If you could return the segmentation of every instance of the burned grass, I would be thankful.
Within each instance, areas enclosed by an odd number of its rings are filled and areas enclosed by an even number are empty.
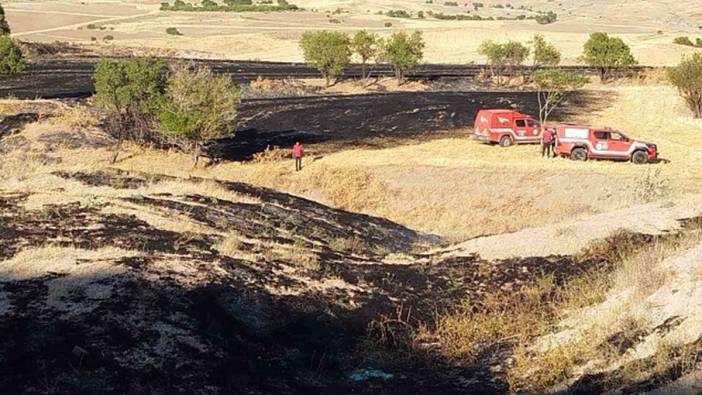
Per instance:
[[[411,254],[416,243],[431,243],[432,239],[385,220],[331,208],[306,199],[241,183],[217,183],[244,201],[234,201],[198,194],[148,193],[151,182],[199,182],[115,172],[63,173],[55,175],[96,188],[115,188],[124,192],[93,206],[76,203],[49,205],[33,210],[24,207],[25,194],[4,194],[0,200],[2,260],[8,263],[27,250],[47,248],[70,249],[84,269],[68,272],[49,255],[41,260],[47,264],[47,274],[20,280],[6,272],[0,284],[3,339],[0,343],[2,386],[12,392],[129,392],[176,388],[188,393],[208,383],[219,391],[235,392],[245,388],[249,393],[288,392],[362,392],[367,383],[349,381],[348,372],[357,366],[377,362],[369,357],[366,331],[370,324],[401,309],[411,309],[411,325],[417,325],[463,301],[480,304],[494,287],[510,293],[551,273],[556,283],[600,262],[571,262],[567,256],[487,262],[477,257],[432,262],[420,254],[411,259],[425,260],[423,264],[383,263],[384,255],[391,252]],[[436,355],[419,352],[412,357],[421,359],[410,367],[395,365],[398,381],[370,384],[379,393],[400,393],[418,388],[456,392],[467,389],[459,379],[474,380],[484,389],[495,384],[482,373],[434,363]],[[123,204],[166,217],[187,219],[210,231],[191,232],[160,229],[135,215],[119,212]],[[105,254],[100,264],[90,258],[104,249],[132,252],[120,258]],[[219,244],[235,230],[237,241],[224,252]],[[10,271],[42,262],[28,261],[2,268]],[[340,238],[354,239],[354,249],[333,241]],[[103,275],[86,271],[88,267],[103,267]]]

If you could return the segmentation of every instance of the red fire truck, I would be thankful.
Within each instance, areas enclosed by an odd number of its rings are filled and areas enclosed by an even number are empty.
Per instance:
[[[610,128],[593,128],[585,126],[571,125],[562,125],[556,128],[556,143],[554,153],[560,156],[567,156],[574,160],[586,160],[590,158],[602,159],[625,160],[640,164],[654,162],[658,156],[658,150],[656,144],[630,138],[618,131]]]
[[[479,110],[474,122],[474,135],[480,140],[486,143],[499,143],[499,145],[505,147],[515,144],[536,144],[540,142],[542,130],[540,123],[536,120],[529,116],[513,110],[497,109]]]

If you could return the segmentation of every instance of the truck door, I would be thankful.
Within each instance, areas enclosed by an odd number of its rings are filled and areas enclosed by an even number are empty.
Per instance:
[[[594,154],[598,156],[606,156],[608,155],[610,140],[610,131],[594,131],[593,134],[592,149]]]
[[[631,145],[631,140],[622,134],[618,132],[612,131],[609,135],[609,150],[612,151],[612,155],[624,156],[628,155],[628,151]]]
[[[515,133],[517,137],[517,138],[521,139],[529,137],[530,135],[528,132],[527,119],[523,118],[518,118],[520,119],[515,119],[514,128]]]
[[[527,122],[527,134],[532,137],[540,137],[541,133],[542,132],[540,123],[537,121],[532,119],[528,119]]]

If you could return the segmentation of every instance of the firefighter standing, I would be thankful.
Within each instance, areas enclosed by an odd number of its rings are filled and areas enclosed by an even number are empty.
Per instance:
[[[302,159],[304,152],[303,146],[299,141],[294,144],[294,145],[292,149],[292,155],[295,161],[295,170],[299,172],[302,168]]]
[[[542,145],[542,157],[550,157],[552,149],[554,137],[552,131],[549,129],[545,129],[542,135],[541,147]]]

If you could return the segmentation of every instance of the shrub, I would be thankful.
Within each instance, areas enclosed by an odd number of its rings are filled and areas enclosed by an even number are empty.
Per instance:
[[[385,13],[385,15],[389,17],[402,18],[411,18],[411,14],[408,12],[404,10],[390,10]]]
[[[549,11],[545,13],[541,13],[535,17],[536,22],[540,24],[548,24],[556,22],[557,18],[557,14],[553,11]]]
[[[1,4],[0,5],[0,35],[9,35],[11,32],[11,30],[8,23],[6,19],[4,10]]]
[[[689,37],[685,36],[679,36],[681,37],[676,37],[673,41],[674,44],[688,46],[695,46],[695,44],[691,41]]]
[[[174,68],[168,78],[165,93],[161,101],[158,111],[161,132],[173,139],[185,150],[193,153],[195,167],[198,162],[202,152],[203,143],[216,138],[234,135],[235,119],[240,98],[239,89],[232,82],[230,77],[226,75],[215,75],[209,68],[203,67],[193,68],[181,65]]]
[[[680,64],[668,70],[668,77],[670,81],[678,90],[686,102],[696,118],[702,118],[702,54],[696,53],[689,57],[683,58]]]
[[[166,65],[164,61],[150,58],[138,58],[119,62],[106,59],[102,59],[96,64],[93,77],[95,89],[94,102],[107,111],[107,130],[118,139],[112,159],[114,164],[119,153],[123,140],[128,138],[138,141],[147,141],[151,139],[150,131],[153,125],[153,116],[158,102],[164,90],[166,77]]]
[[[384,27],[388,28],[393,26],[394,25],[390,22],[385,22],[384,25]]]
[[[0,75],[7,74],[12,74],[22,72],[26,66],[26,62],[21,50],[15,41],[8,35],[2,35],[0,38]]]
[[[452,1],[447,1],[443,3],[445,4],[443,5],[447,6],[451,6],[456,7],[458,6],[458,2]]]
[[[621,38],[611,37],[606,33],[598,32],[591,34],[589,40],[585,43],[581,60],[585,63],[599,69],[601,81],[606,81],[611,70],[618,67],[626,67],[636,65],[637,61],[631,53],[630,48],[625,44]]]
[[[379,56],[379,60],[386,61],[392,65],[398,82],[402,83],[405,77],[407,71],[417,67],[423,58],[423,53],[425,44],[421,31],[416,31],[410,35],[404,32],[399,32],[395,33],[388,39],[383,42]]]
[[[169,27],[166,29],[166,33],[170,35],[175,35],[179,36],[183,34],[176,28],[174,27]]]
[[[110,41],[114,40],[114,37],[111,35],[107,35],[103,37],[103,40],[106,41]]]
[[[305,61],[319,70],[322,76],[326,81],[326,86],[330,86],[332,80],[341,74],[346,66],[350,63],[351,51],[349,38],[346,34],[338,32],[319,31],[317,32],[305,32],[302,37],[300,43]]]

